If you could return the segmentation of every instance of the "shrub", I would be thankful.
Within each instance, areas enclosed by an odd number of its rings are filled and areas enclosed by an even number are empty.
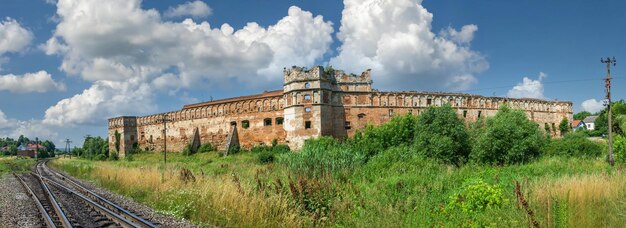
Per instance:
[[[450,105],[445,105],[441,107],[429,107],[424,113],[419,116],[415,132],[415,145],[418,151],[426,156],[438,159],[447,163],[460,164],[467,160],[470,151],[467,131],[463,122],[457,115]]]
[[[600,143],[592,141],[587,139],[585,133],[576,131],[572,133],[566,134],[562,139],[558,139],[552,140],[546,146],[544,150],[544,154],[553,156],[556,155],[564,156],[585,157],[597,157],[601,155],[603,151],[603,147]]]
[[[117,151],[114,150],[110,152],[110,155],[108,159],[112,161],[116,161],[119,160],[119,156]]]
[[[186,156],[189,156],[195,153],[193,151],[192,149],[192,145],[191,144],[187,144],[183,149],[182,154]]]
[[[266,151],[259,153],[258,158],[259,163],[263,164],[272,163],[275,159],[275,157],[273,153],[269,151]]]
[[[334,174],[353,170],[355,168],[363,163],[366,157],[365,154],[357,150],[351,150],[349,146],[341,144],[335,139],[331,137],[322,137],[315,139],[307,139],[302,149],[297,153],[287,153],[280,156],[279,162],[285,165],[296,173],[309,176],[322,176],[327,173]]]
[[[198,149],[197,152],[200,153],[211,152],[215,150],[215,149],[211,143],[204,143],[206,144],[202,144]]]
[[[620,135],[616,135],[616,136],[613,140],[613,151],[615,156],[615,160],[620,164],[626,164],[626,138]]]
[[[493,208],[500,207],[503,203],[503,190],[497,185],[492,185],[485,183],[481,178],[467,181],[459,192],[450,196],[449,201],[446,207],[446,211],[457,210],[461,210],[463,213],[471,215],[489,208]]]
[[[480,163],[496,164],[500,165],[505,164],[525,163],[540,155],[541,149],[545,142],[545,138],[542,133],[537,124],[529,120],[524,112],[520,110],[513,110],[503,104],[495,116],[486,120],[485,129],[478,131],[479,135],[472,137],[475,138],[470,156],[471,160]]]
[[[98,154],[95,158],[95,160],[102,161],[103,161],[107,160],[107,156],[103,154]]]
[[[409,114],[406,115],[398,116],[391,119],[389,122],[377,127],[369,125],[365,127],[362,131],[358,131],[353,138],[347,141],[347,144],[355,150],[364,153],[368,158],[375,155],[380,152],[393,146],[408,145],[412,144],[415,137],[415,127],[417,123],[417,117]]]
[[[561,136],[562,136],[569,132],[570,128],[569,124],[569,120],[568,119],[564,117],[560,123],[559,126],[559,128]]]

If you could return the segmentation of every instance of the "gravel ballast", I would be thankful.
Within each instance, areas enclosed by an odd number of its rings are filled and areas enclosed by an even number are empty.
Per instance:
[[[31,199],[28,193],[16,178],[12,174],[8,174],[0,176],[0,227],[41,227],[42,223],[41,217],[33,199]]]

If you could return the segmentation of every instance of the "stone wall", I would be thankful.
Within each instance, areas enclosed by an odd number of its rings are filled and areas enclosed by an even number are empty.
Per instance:
[[[167,151],[180,151],[192,140],[195,129],[199,130],[201,143],[211,143],[219,149],[224,149],[231,126],[236,125],[240,145],[245,148],[261,144],[269,144],[274,140],[287,144],[293,149],[300,148],[306,139],[323,136],[331,136],[342,139],[353,136],[356,130],[364,128],[368,124],[379,125],[388,121],[394,116],[409,113],[417,116],[428,107],[449,104],[456,109],[459,116],[467,121],[474,121],[479,118],[493,116],[502,104],[506,104],[513,108],[524,110],[530,119],[538,123],[542,130],[545,123],[556,130],[563,117],[572,122],[572,102],[550,101],[535,99],[517,99],[497,97],[486,97],[468,94],[403,91],[399,92],[380,92],[372,89],[370,69],[360,75],[348,74],[338,70],[325,70],[320,66],[309,69],[294,67],[285,70],[283,90],[265,92],[261,94],[231,98],[188,105],[177,111],[140,117],[117,117],[109,120],[109,136],[110,148],[114,148],[114,134],[117,130],[122,136],[120,156],[124,156],[136,142],[142,149],[158,151],[163,151],[163,117],[167,115]],[[553,135],[559,135],[557,130]]]

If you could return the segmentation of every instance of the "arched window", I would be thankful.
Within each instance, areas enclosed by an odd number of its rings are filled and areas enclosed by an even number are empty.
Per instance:
[[[283,117],[277,117],[275,121],[276,123],[276,125],[283,125],[284,119]]]
[[[270,118],[265,118],[264,121],[264,126],[271,126],[272,124],[272,119]]]
[[[361,113],[357,115],[358,117],[358,119],[362,119],[366,117],[366,114],[362,113]]]
[[[308,83],[305,83],[305,88],[310,88],[310,83],[306,82]]]
[[[309,94],[305,94],[307,95],[304,95],[304,100],[308,100],[306,101],[311,100],[311,96]]]
[[[242,128],[247,129],[250,127],[250,124],[248,120],[243,120],[242,123]]]

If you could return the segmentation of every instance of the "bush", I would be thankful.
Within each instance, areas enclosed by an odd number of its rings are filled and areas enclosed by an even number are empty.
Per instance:
[[[352,150],[349,146],[340,143],[335,139],[331,137],[322,137],[315,139],[307,139],[302,149],[297,153],[287,153],[280,156],[279,162],[285,165],[296,173],[309,176],[322,176],[325,174],[334,174],[351,171],[360,165],[365,161],[366,155],[358,150]]]
[[[355,150],[364,153],[369,158],[393,146],[408,145],[412,144],[415,137],[415,127],[417,123],[417,117],[409,114],[406,115],[398,116],[391,119],[389,122],[377,127],[369,125],[365,127],[362,131],[358,131],[353,138],[347,141],[347,144]]]
[[[95,158],[95,160],[102,161],[103,161],[107,160],[107,156],[103,154],[98,154]]]
[[[119,160],[119,156],[117,151],[114,150],[110,152],[110,155],[108,159],[111,161],[115,161]]]
[[[501,165],[506,164],[525,163],[539,156],[542,148],[546,141],[544,136],[537,124],[529,120],[524,112],[520,110],[513,110],[503,104],[495,116],[486,120],[485,128],[476,132],[480,135],[472,136],[475,140],[473,144],[470,159],[475,162]]]
[[[417,150],[426,156],[440,160],[446,163],[450,163],[459,165],[467,160],[470,150],[467,131],[464,124],[463,120],[459,119],[456,113],[449,104],[441,107],[429,107],[424,113],[419,116],[415,132],[415,145]]]
[[[215,149],[211,143],[204,143],[206,144],[202,144],[198,149],[197,152],[200,153],[211,152],[215,150]]]
[[[263,152],[259,153],[258,158],[259,163],[263,164],[272,163],[275,159],[275,157],[273,153],[268,151]]]
[[[626,164],[626,138],[620,135],[616,135],[616,136],[613,140],[613,150],[615,157],[615,162],[616,160],[618,164]]]
[[[552,140],[546,146],[544,150],[544,154],[552,156],[557,155],[562,156],[585,157],[590,157],[594,158],[600,156],[604,149],[603,145],[597,142],[592,141],[587,139],[585,133],[576,131],[572,133],[566,134],[562,139],[558,139]]]
[[[493,208],[500,207],[503,203],[503,190],[497,185],[492,185],[485,183],[483,180],[477,179],[475,180],[470,180],[466,182],[460,192],[450,196],[448,205],[446,207],[447,211],[460,209],[464,213],[470,215],[480,212],[488,208]]]

